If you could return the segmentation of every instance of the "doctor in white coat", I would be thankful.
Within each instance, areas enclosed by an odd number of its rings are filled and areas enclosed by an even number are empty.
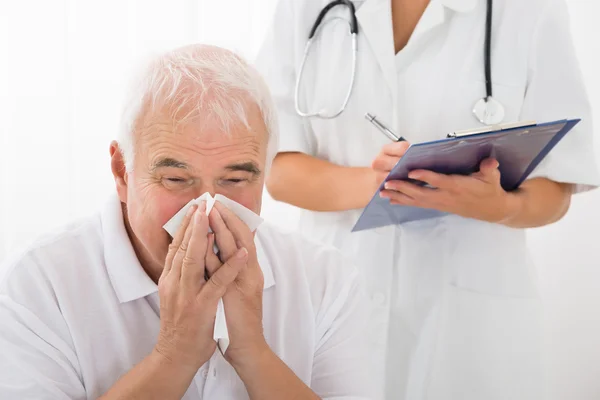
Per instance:
[[[337,246],[357,261],[373,301],[372,346],[376,366],[372,371],[381,381],[381,398],[417,400],[534,400],[544,398],[541,313],[534,269],[527,251],[525,228],[541,226],[555,222],[567,212],[572,194],[592,188],[599,183],[593,152],[590,109],[572,43],[565,0],[493,0],[490,39],[492,98],[504,107],[502,122],[530,120],[545,122],[572,117],[582,118],[582,122],[555,148],[518,191],[508,193],[501,189],[497,164],[492,160],[483,162],[479,173],[466,177],[426,174],[418,178],[436,183],[437,191],[401,182],[392,183],[385,195],[394,202],[438,209],[451,214],[440,218],[354,233],[350,230],[383,178],[407,148],[407,143],[393,143],[363,117],[368,112],[411,143],[443,138],[447,132],[482,126],[471,110],[486,95],[484,51],[488,3],[484,0],[354,0],[358,25],[356,78],[345,110],[335,118],[301,117],[295,107],[296,81],[311,27],[328,2],[323,0],[280,0],[257,62],[271,89],[279,110],[281,145],[266,186],[274,198],[303,208],[299,229],[313,238]],[[347,6],[335,6],[327,13],[308,56],[298,93],[300,110],[335,112],[343,104],[352,72],[352,42],[347,27],[352,14]]]

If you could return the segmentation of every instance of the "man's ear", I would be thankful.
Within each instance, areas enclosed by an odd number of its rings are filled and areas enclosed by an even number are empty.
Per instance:
[[[112,140],[110,147],[111,165],[111,169],[115,182],[118,195],[121,202],[127,204],[127,180],[128,180],[124,156],[118,142]]]

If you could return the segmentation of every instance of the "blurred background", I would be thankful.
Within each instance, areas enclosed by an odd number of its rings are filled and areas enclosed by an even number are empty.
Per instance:
[[[133,69],[150,56],[177,46],[197,42],[210,43],[233,49],[251,61],[260,46],[277,0],[105,0],[101,2],[81,0],[26,1],[0,0],[0,261],[36,236],[68,221],[97,211],[113,188],[108,152],[110,140],[116,138],[122,103]],[[600,400],[600,190],[576,196],[568,216],[556,225],[529,231],[531,250],[538,264],[541,291],[546,303],[546,351],[550,400]],[[596,155],[600,158],[600,30],[597,20],[600,12],[599,0],[568,0],[573,36],[594,109],[596,125]],[[297,209],[272,201],[265,193],[263,217],[287,229],[294,229],[297,219]]]

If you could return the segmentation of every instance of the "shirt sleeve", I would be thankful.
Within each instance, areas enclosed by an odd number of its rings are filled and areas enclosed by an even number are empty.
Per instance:
[[[534,33],[530,51],[529,78],[520,120],[535,120],[540,123],[566,118],[581,118],[581,122],[572,129],[552,150],[528,178],[542,177],[558,182],[575,184],[575,192],[589,190],[598,186],[600,182],[594,151],[593,128],[590,105],[587,96],[585,86],[576,55],[571,35],[568,10],[564,0],[551,0],[546,2]]]
[[[316,141],[307,121],[296,113],[295,106],[295,92],[297,68],[301,60],[297,48],[299,35],[298,12],[294,3],[305,3],[294,0],[279,0],[276,7],[272,24],[268,30],[264,41],[260,49],[255,63],[258,70],[265,80],[271,92],[277,115],[279,135],[279,145],[278,152],[299,152],[314,155],[316,151]],[[308,39],[308,31],[305,35]]]
[[[42,283],[43,279],[39,274],[28,273],[31,268],[18,268],[22,271],[13,273],[0,287],[0,348],[2,352],[0,359],[0,399],[72,400],[86,399],[85,389],[79,371],[77,358],[68,333],[68,327],[52,294]],[[29,265],[21,265],[18,267],[29,267]]]
[[[332,250],[327,257],[326,262],[318,262],[319,270],[326,275],[324,279],[322,273],[320,280],[313,279],[314,302],[317,306],[316,323],[316,344],[311,387],[320,398],[342,400],[375,399],[377,389],[372,374],[371,340],[368,336],[369,309],[366,294],[360,282],[357,270],[342,258],[337,251]]]

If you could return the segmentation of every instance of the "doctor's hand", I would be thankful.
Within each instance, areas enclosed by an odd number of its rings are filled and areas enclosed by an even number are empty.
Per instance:
[[[218,301],[225,293],[227,288],[245,267],[248,258],[244,251],[233,251],[228,254],[227,260],[211,277],[209,281],[205,281],[205,258],[209,244],[208,235],[209,222],[206,213],[206,203],[204,202],[197,208],[191,207],[170,246],[163,271],[159,279],[158,286],[160,301],[160,332],[154,351],[170,362],[183,367],[195,374],[202,365],[209,360],[217,347],[213,337],[214,324]]]
[[[402,142],[397,142],[386,144],[372,163],[372,167],[375,172],[377,188],[383,182],[390,172],[400,159],[406,152],[410,146],[409,142],[404,141]]]
[[[209,248],[216,241],[219,252],[219,258],[211,251],[207,253],[207,267],[210,275],[218,273],[220,263],[219,259],[227,259],[242,249],[246,249],[248,254],[247,266],[241,271],[233,283],[228,288],[223,298],[230,343],[224,356],[232,365],[235,369],[242,368],[251,368],[261,356],[271,351],[263,335],[263,299],[264,277],[258,261],[254,240],[254,235],[243,221],[230,210],[216,201],[214,207],[209,216],[210,226],[215,234],[209,236]]]
[[[494,223],[501,223],[515,215],[518,211],[513,198],[501,187],[499,165],[495,159],[487,159],[481,162],[479,172],[468,176],[440,174],[424,170],[411,171],[408,178],[426,182],[434,188],[421,187],[407,181],[391,181],[386,183],[385,190],[381,192],[381,197],[390,199],[391,204],[411,206],[438,210],[466,217]]]

